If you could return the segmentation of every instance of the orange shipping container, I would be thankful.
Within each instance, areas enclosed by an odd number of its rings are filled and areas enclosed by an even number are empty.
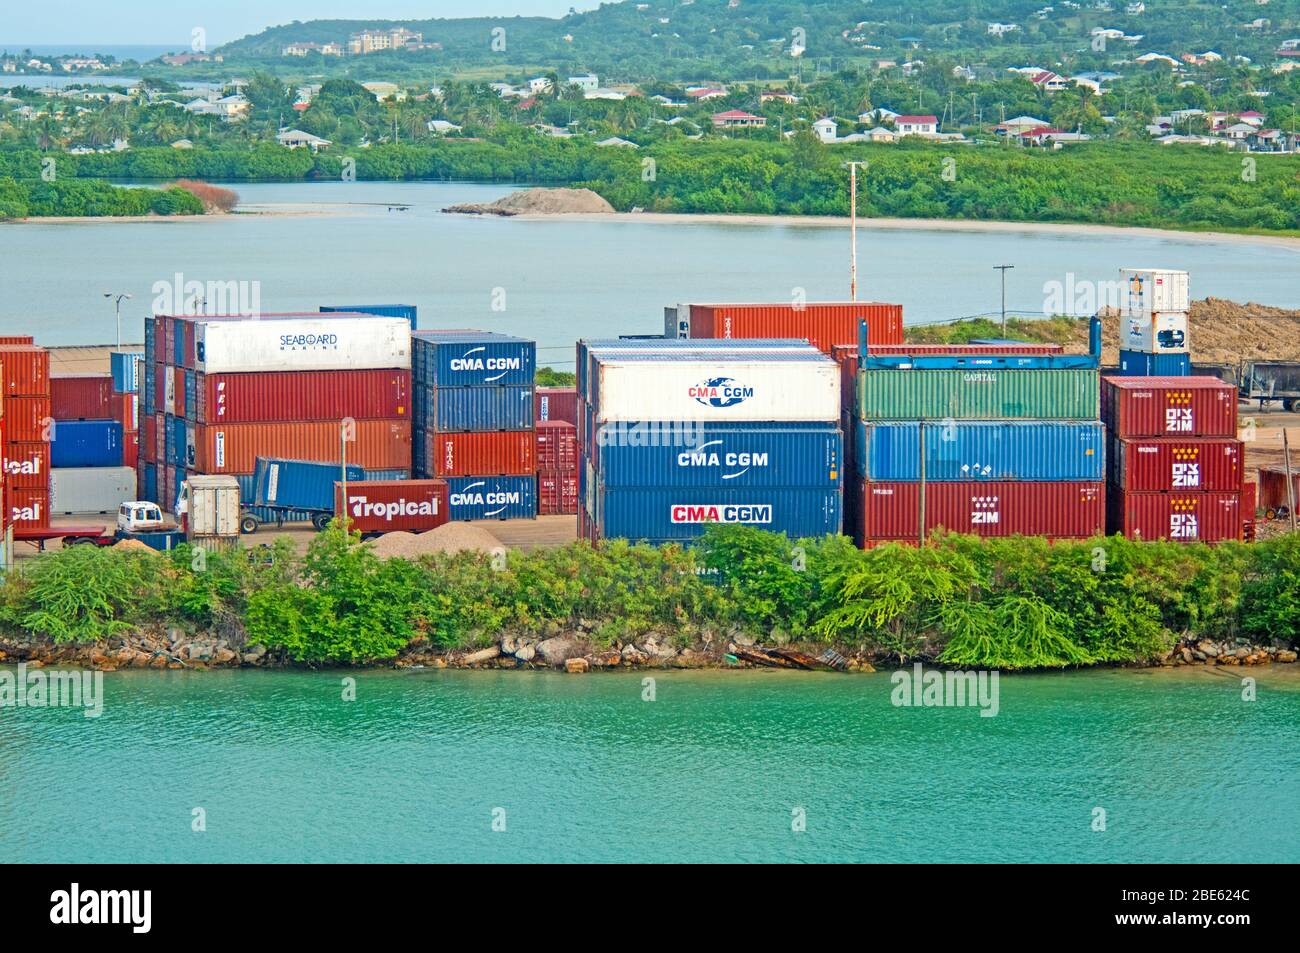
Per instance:
[[[5,398],[3,402],[3,416],[6,422],[6,436],[9,441],[16,443],[49,442],[49,429],[53,424],[50,398],[46,396],[42,397],[22,396]]]
[[[49,353],[46,349],[32,345],[0,345],[0,388],[5,396],[50,396]]]
[[[835,345],[857,345],[859,341],[859,321],[867,321],[869,344],[903,344],[902,305],[875,302],[837,303],[808,303],[798,307],[793,304],[690,304],[690,334],[692,338],[729,339],[806,339],[824,353],[830,354]]]
[[[224,424],[220,425],[193,425],[189,430],[193,440],[187,440],[186,456],[190,469],[207,474],[245,474],[254,472],[256,457],[265,457],[335,463],[341,462],[340,425],[336,421],[317,422]],[[347,462],[368,469],[411,469],[412,448],[410,420],[376,419],[355,421],[354,439],[347,444]]]
[[[49,525],[49,490],[20,489],[14,488],[7,495],[8,511],[13,525],[20,527],[45,527]]]
[[[6,480],[11,487],[18,489],[48,489],[50,473],[50,445],[46,443],[19,443],[5,442],[3,453],[3,463]]]

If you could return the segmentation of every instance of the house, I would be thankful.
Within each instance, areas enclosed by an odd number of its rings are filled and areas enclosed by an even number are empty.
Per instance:
[[[567,77],[567,83],[571,86],[577,86],[585,92],[594,91],[599,88],[599,84],[597,75],[592,73],[588,73]]]
[[[779,101],[788,104],[796,104],[800,101],[798,97],[785,90],[765,90],[760,93],[760,103],[765,103],[773,101]]]
[[[433,119],[426,124],[429,131],[439,135],[446,135],[450,133],[457,133],[462,131],[463,127],[442,119]]]
[[[614,147],[636,149],[640,147],[634,142],[618,137],[609,137],[609,138],[596,142],[594,146],[601,147]]]
[[[875,143],[893,143],[897,141],[898,135],[893,131],[885,127],[875,127],[861,134],[864,141]]]
[[[544,76],[531,78],[527,82],[527,88],[530,93],[535,94],[545,92],[551,88],[551,80]]]
[[[715,128],[739,128],[744,127],[763,128],[767,121],[765,117],[755,115],[741,110],[736,109],[713,114],[711,118],[712,123]]]
[[[989,23],[987,26],[987,35],[1002,36],[1019,29],[1018,25],[1013,23]]]
[[[582,93],[585,100],[598,100],[621,101],[627,98],[629,94],[621,90],[605,87],[599,87],[593,90],[587,90]]]
[[[344,49],[340,44],[331,42],[322,44],[311,42],[297,42],[288,45],[282,49],[282,56],[304,57],[313,52],[326,56],[340,56],[344,55]]]
[[[1088,141],[1092,138],[1087,134],[1076,132],[1067,132],[1056,128],[1044,126],[1037,129],[1027,130],[1019,134],[1019,139],[1022,145],[1047,146],[1058,149],[1065,145]]]
[[[687,103],[675,101],[666,96],[660,95],[651,96],[649,100],[657,105],[672,108],[682,108],[688,105]]]
[[[997,134],[1016,136],[1027,130],[1051,126],[1046,121],[1030,116],[1019,116],[999,124],[994,128]]]
[[[192,149],[194,146],[192,140],[183,138],[175,141],[170,144],[171,148],[184,150],[187,149]]]
[[[900,115],[894,121],[896,131],[900,136],[909,135],[937,135],[938,118],[933,115]]]
[[[1237,118],[1240,122],[1247,123],[1253,126],[1258,127],[1262,126],[1264,118],[1263,114],[1254,110],[1249,110],[1238,114]]]
[[[1287,150],[1287,136],[1281,129],[1258,129],[1251,134],[1247,136],[1247,145],[1252,151],[1267,152],[1281,152]]]
[[[825,143],[831,143],[836,141],[838,130],[837,123],[832,119],[828,117],[824,117],[812,123],[812,128],[814,132],[821,141]]]
[[[859,123],[868,124],[896,121],[900,114],[886,108],[881,107],[861,113],[857,118]]]
[[[533,129],[541,134],[551,138],[571,138],[573,134],[569,129],[550,125],[543,123],[537,123],[532,126]]]
[[[713,99],[725,97],[728,92],[724,89],[713,87],[689,87],[686,91],[687,98],[697,102],[702,102]]]
[[[421,44],[423,40],[422,34],[401,28],[366,30],[351,34],[347,50],[354,55],[364,55],[385,50],[401,50],[412,44]]]
[[[1044,70],[1032,76],[1030,80],[1035,86],[1050,94],[1068,89],[1071,84],[1070,80],[1052,71]]]
[[[1180,63],[1172,57],[1159,53],[1150,52],[1137,57],[1135,61],[1140,64],[1144,65],[1155,62],[1162,62],[1167,64],[1172,67],[1177,67]]]
[[[306,132],[294,129],[280,130],[277,136],[277,142],[281,145],[291,149],[307,147],[314,152],[331,145],[330,141]]]
[[[1255,126],[1244,122],[1231,125],[1221,130],[1222,134],[1231,139],[1237,141],[1244,141],[1250,136],[1254,135],[1257,131]]]
[[[391,99],[395,101],[402,101],[406,98],[405,93],[396,83],[377,81],[363,83],[362,85],[377,101],[382,102]]]

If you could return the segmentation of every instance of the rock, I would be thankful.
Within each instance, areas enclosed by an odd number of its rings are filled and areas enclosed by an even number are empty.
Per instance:
[[[733,635],[732,641],[733,641],[738,645],[745,647],[751,647],[755,644],[755,640],[746,634],[742,633],[737,633]]]
[[[243,664],[252,665],[258,665],[263,656],[250,652],[243,653],[242,660]]]
[[[631,643],[623,647],[621,654],[623,662],[630,665],[635,665],[644,663],[647,659],[647,654]]]
[[[1295,663],[1297,660],[1297,652],[1292,650],[1279,650],[1275,656],[1275,660],[1280,663]]]
[[[607,668],[617,666],[622,663],[623,657],[621,652],[614,650],[608,651],[587,657],[587,661],[594,666]]]
[[[514,653],[514,657],[522,662],[532,662],[538,653],[534,644],[525,644],[519,646]]]
[[[217,665],[225,665],[236,661],[238,657],[236,653],[227,648],[220,648],[213,654],[212,659],[213,663]]]
[[[160,653],[152,658],[149,664],[149,667],[157,669],[163,669],[168,667],[169,661],[167,656]]]
[[[185,635],[184,631],[178,628],[173,627],[168,629],[167,636],[170,643],[174,645],[182,641]]]
[[[1232,654],[1239,659],[1244,659],[1251,654],[1247,648],[1243,647],[1238,647]]]
[[[565,661],[564,665],[566,673],[585,673],[589,671],[589,664],[586,658],[577,657],[579,658],[570,658]]]
[[[267,654],[267,648],[265,645],[258,643],[246,648],[245,655],[247,656],[251,655],[256,659],[260,659]]]
[[[1179,655],[1183,661],[1190,664],[1194,659],[1199,658],[1204,661],[1204,654],[1198,652],[1194,653],[1191,649],[1184,645],[1179,650]]]
[[[579,648],[575,640],[565,637],[556,637],[540,641],[536,646],[536,652],[546,664],[554,666],[562,665],[571,658],[580,654]]]
[[[511,655],[515,655],[519,647],[519,640],[513,636],[506,635],[501,638],[500,645],[500,649],[503,654]]]
[[[443,210],[448,213],[477,214],[508,216],[523,214],[543,214],[548,215],[574,213],[599,214],[609,214],[615,212],[609,202],[592,190],[584,188],[530,188],[517,191],[490,203],[469,203],[450,206]]]
[[[1241,660],[1234,654],[1221,654],[1217,659],[1218,664],[1223,665],[1241,665]]]
[[[462,658],[463,664],[467,665],[482,664],[498,657],[502,654],[501,645],[494,645],[468,654]]]

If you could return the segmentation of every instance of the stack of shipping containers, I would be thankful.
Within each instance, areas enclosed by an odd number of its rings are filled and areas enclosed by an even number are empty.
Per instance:
[[[1098,408],[1100,325],[1093,323],[1093,355],[1064,355],[1051,346],[1004,344],[935,347],[919,345],[876,349],[864,344],[857,374],[856,491],[859,495],[854,535],[860,546],[888,541],[916,542],[938,528],[983,536],[1040,535],[1055,538],[1085,538],[1102,532],[1104,523],[1104,434]]]
[[[1186,376],[1190,374],[1189,310],[1190,304],[1189,275],[1184,271],[1148,269],[1122,269],[1124,283],[1120,320],[1120,376]]]
[[[368,480],[408,479],[411,465],[411,424],[410,325],[408,319],[342,312],[229,316],[157,316],[147,322],[140,483],[140,495],[173,510],[181,482],[188,473],[236,476],[243,500],[251,499],[257,457],[339,463],[345,434],[347,462],[363,468]],[[289,518],[308,519],[310,514],[291,514]]]
[[[451,520],[534,518],[537,514],[537,435],[535,430],[534,391],[537,346],[533,341],[497,333],[468,330],[416,331],[412,336],[414,392],[414,468],[417,477],[448,481]]]
[[[576,420],[577,388],[538,387],[535,392],[537,494],[539,515],[576,515],[578,511],[578,454]]]
[[[1212,542],[1243,538],[1244,445],[1237,437],[1237,393],[1233,386],[1212,376],[1136,377],[1113,376],[1103,379],[1102,412],[1110,437],[1108,472],[1108,531],[1133,538]]]
[[[0,400],[3,406],[4,510],[9,525],[39,528],[49,526],[50,448],[50,433],[52,425],[50,402],[49,352],[34,344],[31,337],[0,337]]]
[[[138,352],[110,351],[110,374],[52,377],[50,384],[52,416],[55,422],[51,445],[51,511],[55,514],[114,513],[121,502],[137,497],[139,367],[143,356]]]
[[[611,538],[680,543],[697,538],[711,523],[739,523],[798,537],[816,537],[841,531],[842,439],[839,429],[839,370],[829,358],[802,340],[615,340],[578,343],[577,356],[580,475],[578,533],[591,542]]]

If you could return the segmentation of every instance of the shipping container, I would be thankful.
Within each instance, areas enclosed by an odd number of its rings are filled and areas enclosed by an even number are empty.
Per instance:
[[[340,424],[334,422],[195,424],[188,426],[185,444],[185,466],[209,474],[236,474],[253,472],[258,456],[335,463],[341,460]],[[347,445],[347,462],[370,469],[409,469],[411,458],[411,425],[409,420],[380,420],[355,420],[352,429],[354,437]]]
[[[185,379],[186,371],[184,367],[177,366],[170,368],[169,372],[173,379],[172,404],[173,408],[171,412],[176,416],[182,418],[186,417],[186,388]]]
[[[217,374],[196,374],[196,423],[303,421],[404,417],[410,414],[411,379],[410,370],[388,369],[363,369],[327,371],[271,371],[259,373]]]
[[[1099,378],[1097,370],[1073,369],[1032,370],[976,370],[913,369],[909,370],[861,370],[858,375],[858,408],[861,419],[1069,419],[1098,420]]]
[[[1121,487],[1109,486],[1108,491],[1108,530],[1135,539],[1209,543],[1242,539],[1243,525],[1240,492],[1175,492],[1161,493],[1125,492]]]
[[[1189,354],[1172,354],[1160,353],[1156,354],[1125,350],[1120,350],[1119,355],[1120,363],[1118,371],[1119,376],[1134,377],[1183,377],[1191,375],[1192,371]]]
[[[534,518],[537,512],[535,475],[527,476],[475,477],[448,478],[450,519],[455,521],[489,519],[511,519]]]
[[[843,439],[844,461],[841,483],[844,488],[842,495],[842,505],[843,523],[845,534],[856,535],[859,531],[859,494],[856,490],[861,479],[860,464],[857,458],[857,433],[858,423],[855,411],[846,410],[841,413],[840,430]]]
[[[191,422],[195,422],[197,411],[197,372],[187,368],[184,372],[184,417]]]
[[[399,318],[338,313],[303,315],[264,315],[257,320],[206,317],[195,319],[197,331],[197,356],[195,368],[209,374],[289,370],[306,371],[382,368],[410,369],[410,331],[409,322]]]
[[[115,350],[110,352],[110,376],[112,380],[114,391],[118,393],[138,393],[140,386],[140,368],[145,357],[141,352]]]
[[[272,459],[259,457],[255,464],[253,488],[246,502],[260,506],[273,506],[305,511],[312,510],[329,510],[333,507],[334,485],[343,477],[341,465],[302,460]],[[347,476],[348,482],[362,482],[366,476],[364,467],[348,464]]]
[[[1,396],[48,397],[50,393],[49,353],[45,348],[33,345],[1,345],[0,350],[0,382],[3,386]]]
[[[49,442],[54,423],[50,413],[50,397],[5,397],[2,402],[5,433],[6,440],[17,443]]]
[[[1190,291],[1189,276],[1187,272],[1161,269],[1120,269],[1125,285],[1125,292],[1121,306],[1123,316],[1149,314],[1156,312],[1187,312],[1190,307]]]
[[[972,421],[928,422],[924,425],[925,447],[924,478],[928,481],[1100,481],[1105,479],[1105,432],[1099,421]],[[855,448],[856,465],[862,478],[873,481],[917,481],[921,479],[921,425],[914,421],[877,421],[858,423]]]
[[[1288,497],[1285,468],[1263,467],[1258,470],[1258,505],[1270,519],[1275,517],[1277,512],[1283,508],[1300,507],[1300,470],[1292,469],[1292,498]]]
[[[598,352],[610,357],[616,355],[670,355],[679,360],[686,360],[690,355],[704,361],[718,354],[784,351],[806,353],[810,345],[803,339],[705,339],[685,340],[612,338],[614,339],[580,339],[576,344],[576,388],[580,399],[589,393],[588,375]]]
[[[236,539],[240,533],[241,511],[241,497],[239,483],[234,477],[188,474],[183,484],[177,510],[181,517],[181,526],[188,540],[210,541]]]
[[[134,469],[138,463],[140,446],[138,430],[123,434],[122,457],[122,465]]]
[[[476,387],[464,387],[420,388],[425,403],[421,407],[421,394],[417,394],[416,426],[422,426],[425,430],[445,433],[465,431],[533,430],[534,395],[530,386],[480,386]]]
[[[74,467],[121,467],[123,457],[123,433],[121,423],[113,420],[58,421],[51,431],[51,468]]]
[[[189,435],[190,429],[183,418],[175,416],[168,416],[169,440],[167,462],[173,466],[180,468],[186,467],[189,456]]]
[[[737,524],[785,534],[793,538],[814,538],[839,533],[841,528],[841,493],[839,488],[814,488],[757,487],[751,488],[687,487],[670,488],[627,487],[616,489],[597,489],[594,494],[596,531],[602,539],[623,538],[656,542],[690,540],[700,537],[708,526],[716,524]]]
[[[837,424],[807,426],[770,424],[697,424],[691,427],[666,429],[654,424],[630,427],[614,424],[600,428],[596,435],[598,479],[608,489],[647,487],[680,488],[778,487],[783,488],[835,488],[842,482],[843,440]]]
[[[576,469],[579,454],[576,427],[571,423],[559,420],[538,421],[536,429],[536,465],[539,470],[553,470],[570,471]]]
[[[1158,438],[1112,438],[1108,458],[1108,482],[1121,486],[1128,491],[1240,491],[1244,478],[1244,443],[1235,439],[1209,438]]]
[[[401,318],[409,322],[409,326],[413,330],[417,329],[418,317],[417,305],[392,304],[384,305],[336,306],[320,306],[319,310],[323,313],[334,313],[341,312],[370,314],[388,317]]]
[[[926,535],[940,529],[986,537],[1029,535],[1057,538],[1086,538],[1103,533],[1105,521],[1105,484],[1075,481],[980,483],[972,482],[910,483],[865,481],[859,485],[862,540],[918,540],[923,488]]]
[[[159,412],[160,408],[156,399],[155,385],[156,375],[156,365],[150,362],[144,362],[141,371],[140,393],[145,414],[153,414]]]
[[[158,503],[158,486],[157,475],[158,465],[147,461],[140,469],[139,497],[141,500]]]
[[[535,389],[535,418],[537,422],[550,421],[566,422],[577,425],[576,411],[577,393],[576,388],[539,387]]]
[[[400,531],[419,533],[441,526],[453,518],[449,501],[450,489],[445,480],[406,480],[348,483],[346,513],[350,530],[360,532],[365,536]],[[334,512],[338,514],[345,512],[342,483],[335,483]]]
[[[137,486],[136,472],[133,467],[96,467],[64,468],[56,467],[51,470],[50,513],[57,515],[103,514],[116,513],[121,503],[135,498]]]
[[[6,488],[5,501],[9,508],[10,524],[16,527],[29,528],[43,528],[49,526],[49,491],[45,489],[34,489]]]
[[[412,334],[412,365],[417,383],[429,387],[514,386],[533,386],[536,369],[536,343],[530,340],[492,332],[425,331]]]
[[[752,353],[726,352],[706,360],[678,359],[668,353],[608,357],[596,352],[592,390],[587,396],[596,422],[661,420],[684,421],[837,421],[840,413],[839,369],[830,359],[809,347],[801,352]]]
[[[156,365],[156,382],[155,386],[156,404],[159,412],[163,412],[167,414],[174,414],[176,405],[174,384],[175,380],[175,375],[170,365],[161,365]]]
[[[1214,377],[1167,377],[1106,377],[1102,389],[1102,418],[1114,435],[1120,437],[1165,436],[1214,436],[1237,437],[1237,394],[1235,388]]]
[[[1120,349],[1155,354],[1185,354],[1189,353],[1188,312],[1176,311],[1125,315],[1120,318]]]
[[[3,467],[7,485],[16,489],[48,489],[50,481],[50,444],[43,442],[22,443],[12,442],[6,439],[3,445]]]
[[[805,339],[827,355],[834,345],[851,345],[859,343],[859,322],[866,321],[870,344],[901,344],[903,340],[902,305],[873,302],[841,302],[837,303],[779,304],[690,304],[690,338],[717,339],[791,338]]]
[[[34,344],[34,337],[27,335],[4,335],[0,337],[0,346],[15,345],[30,345]]]
[[[536,437],[533,431],[498,431],[447,433],[435,433],[425,431],[426,456],[424,470],[436,477],[504,475],[526,475],[536,471]]]
[[[538,471],[538,515],[569,515],[578,513],[578,476],[575,470],[565,470],[546,469]]]
[[[111,377],[100,375],[89,376],[53,377],[50,381],[51,412],[55,420],[102,419],[114,417],[113,400],[113,381]]]

